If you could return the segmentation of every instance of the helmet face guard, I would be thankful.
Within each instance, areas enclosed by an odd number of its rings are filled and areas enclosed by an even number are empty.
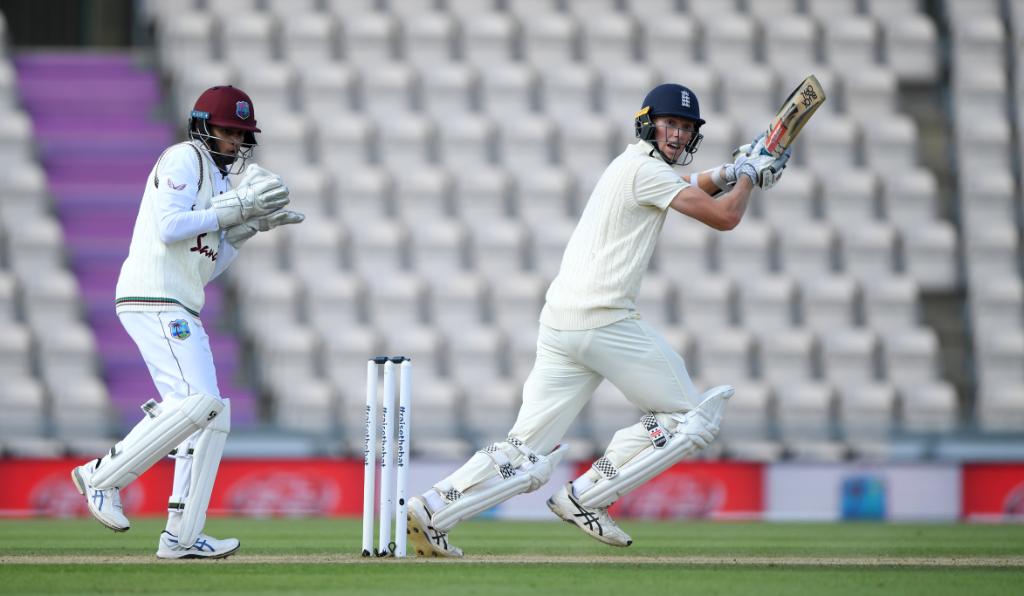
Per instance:
[[[637,138],[650,142],[665,162],[676,166],[675,161],[668,158],[662,151],[655,140],[656,134],[654,119],[660,116],[675,116],[695,122],[695,129],[691,138],[683,147],[685,157],[681,165],[686,165],[691,162],[703,138],[699,130],[705,122],[700,116],[699,103],[696,95],[686,87],[675,84],[663,84],[654,88],[645,98],[642,107],[634,116],[635,133]]]
[[[240,173],[244,168],[246,161],[252,158],[254,149],[257,144],[255,133],[262,132],[257,126],[251,99],[244,91],[228,85],[213,87],[205,91],[197,100],[188,120],[188,133],[190,138],[202,142],[214,157],[220,167],[230,174]],[[218,151],[217,141],[229,142],[211,133],[212,126],[244,131],[244,137],[237,154],[230,154]]]

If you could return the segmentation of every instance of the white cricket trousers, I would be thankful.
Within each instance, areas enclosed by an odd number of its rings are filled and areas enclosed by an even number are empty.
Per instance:
[[[208,336],[200,319],[183,310],[159,312],[125,312],[118,315],[122,325],[138,347],[162,400],[179,400],[192,393],[200,392],[221,397],[217,383],[216,371]],[[188,496],[191,473],[192,459],[188,453],[198,435],[198,431],[179,445],[175,457],[173,492],[168,502],[180,503]],[[176,534],[181,512],[169,511],[168,530]]]
[[[559,331],[541,324],[539,329],[536,362],[524,386],[523,402],[516,421],[509,434],[539,453],[546,454],[557,445],[602,380],[606,379],[620,389],[627,399],[645,412],[667,415],[690,410],[698,404],[700,395],[686,369],[685,362],[649,324],[636,315],[600,328],[578,331]],[[617,468],[651,444],[647,432],[640,423],[638,415],[637,420],[623,420],[624,427],[615,433],[604,454]],[[448,478],[456,488],[473,486],[494,474],[493,467],[486,464],[475,466],[470,461]],[[666,418],[660,422],[668,426],[670,420]]]

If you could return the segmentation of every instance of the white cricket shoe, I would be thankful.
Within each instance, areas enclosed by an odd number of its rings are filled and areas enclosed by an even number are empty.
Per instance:
[[[609,545],[625,547],[632,544],[632,538],[618,526],[608,513],[607,508],[586,508],[573,496],[571,481],[557,491],[547,502],[549,509],[565,522],[575,525],[589,535],[598,540]]]
[[[71,477],[79,493],[86,496],[88,509],[91,514],[103,525],[116,532],[124,532],[130,529],[130,522],[124,515],[118,487],[104,490],[93,488],[89,482],[99,461],[98,459],[72,469]]]
[[[232,538],[220,540],[201,533],[194,544],[190,547],[179,546],[177,536],[165,530],[160,535],[156,556],[161,559],[218,559],[227,557],[238,551],[240,544],[239,540]]]
[[[408,507],[407,526],[408,540],[413,546],[417,556],[447,557],[458,558],[463,556],[463,551],[459,548],[449,544],[447,532],[440,532],[430,525],[431,515],[421,497],[412,497],[409,501]]]

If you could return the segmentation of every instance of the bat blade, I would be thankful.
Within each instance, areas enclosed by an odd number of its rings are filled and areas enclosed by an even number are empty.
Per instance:
[[[792,143],[817,109],[823,104],[826,98],[825,93],[817,79],[814,75],[808,75],[793,91],[782,104],[779,111],[772,120],[766,132],[765,147],[771,154],[777,157],[781,155]]]

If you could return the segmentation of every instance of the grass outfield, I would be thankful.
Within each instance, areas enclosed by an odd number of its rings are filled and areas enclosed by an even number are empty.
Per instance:
[[[453,596],[463,594],[533,596],[544,594],[743,594],[862,595],[867,592],[907,595],[966,594],[972,595],[1020,593],[1024,582],[1024,525],[813,524],[673,522],[630,522],[623,524],[636,541],[629,549],[604,546],[565,524],[481,521],[463,524],[452,534],[453,541],[468,553],[463,560],[364,560],[356,555],[360,536],[359,520],[211,519],[206,528],[215,536],[237,536],[243,544],[238,554],[224,561],[157,561],[154,556],[162,520],[142,519],[126,534],[115,535],[92,520],[0,520],[0,593],[19,594],[212,594],[349,593]]]

